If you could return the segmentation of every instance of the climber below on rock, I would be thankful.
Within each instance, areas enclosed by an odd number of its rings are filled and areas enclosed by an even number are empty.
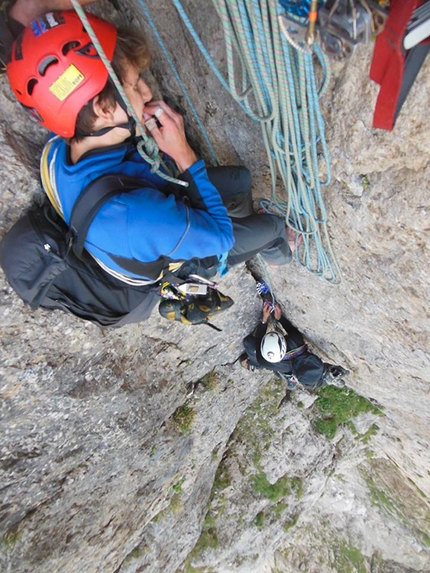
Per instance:
[[[271,370],[279,374],[281,378],[287,378],[289,389],[295,389],[297,382],[310,389],[316,389],[326,384],[344,386],[342,377],[348,373],[344,368],[326,363],[309,351],[302,334],[283,314],[279,304],[266,299],[263,303],[262,316],[254,331],[243,340],[245,352],[240,358],[241,366],[249,370],[264,369]]]

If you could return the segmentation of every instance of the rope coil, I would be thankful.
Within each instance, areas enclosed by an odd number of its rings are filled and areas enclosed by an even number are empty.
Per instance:
[[[199,37],[182,5],[181,0],[171,0],[179,15],[215,75],[249,117],[261,125],[263,141],[267,151],[272,182],[271,199],[261,201],[261,205],[266,211],[283,215],[287,224],[303,236],[303,244],[296,251],[296,258],[299,263],[315,274],[334,284],[341,283],[340,269],[332,249],[327,229],[327,213],[322,195],[322,187],[329,185],[331,178],[329,153],[325,135],[324,122],[318,100],[327,88],[329,81],[329,70],[327,61],[318,45],[314,44],[310,53],[294,49],[285,39],[279,23],[279,15],[283,13],[283,9],[276,0],[211,0],[223,28],[227,61],[227,80],[223,76]],[[321,69],[321,80],[317,81],[314,61],[318,62]],[[282,180],[283,188],[277,191],[278,179]]]

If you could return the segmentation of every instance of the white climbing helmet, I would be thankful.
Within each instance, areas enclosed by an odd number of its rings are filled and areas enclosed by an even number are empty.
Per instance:
[[[286,341],[284,337],[280,334],[276,332],[268,332],[263,338],[261,342],[261,353],[264,359],[269,362],[274,363],[281,361],[285,354],[287,349]]]

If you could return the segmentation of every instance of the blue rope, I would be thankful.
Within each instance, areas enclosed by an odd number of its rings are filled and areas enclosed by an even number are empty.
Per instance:
[[[314,273],[333,283],[341,282],[340,270],[331,248],[327,228],[327,214],[320,187],[329,185],[331,177],[328,147],[325,138],[324,122],[319,104],[320,95],[327,88],[329,75],[326,61],[318,45],[314,45],[312,54],[294,49],[281,32],[278,17],[283,11],[281,5],[291,10],[296,9],[295,16],[300,17],[298,9],[307,9],[302,18],[307,17],[310,0],[303,0],[299,2],[268,0],[211,0],[224,29],[228,71],[228,81],[224,78],[196,32],[180,1],[172,0],[183,22],[221,85],[230,93],[247,115],[261,124],[264,145],[267,150],[272,183],[271,199],[262,201],[263,209],[284,216],[288,225],[303,235],[303,245],[295,251],[298,262]],[[320,61],[323,79],[319,88],[314,69],[314,57]],[[139,1],[152,28],[152,20],[144,2]],[[323,181],[320,176],[320,163],[325,162],[326,175]],[[280,191],[275,187],[279,175],[285,187]],[[167,51],[158,34],[155,34],[168,60]],[[236,88],[236,80],[241,76],[241,89]],[[238,61],[241,70],[234,69]]]
[[[154,21],[147,7],[145,0],[139,0],[140,4],[153,33],[161,48],[162,52],[172,71],[174,76],[184,95],[188,105],[202,133],[210,153],[215,164],[219,164],[218,158],[203,124],[194,105],[184,84],[181,79],[176,67],[168,51],[164,42],[161,37]]]
[[[311,0],[279,0],[279,2],[286,11],[296,16],[307,18],[309,13],[310,9]],[[324,4],[324,0],[319,0],[318,7],[320,7]]]
[[[193,38],[196,44],[222,86],[231,94],[231,88],[221,73],[201,40],[179,0],[172,0],[174,5],[178,12],[184,24]],[[239,99],[235,98],[240,107],[249,115],[256,121],[258,121],[258,119],[250,110],[246,104]],[[142,4],[142,0],[138,0],[140,1]]]

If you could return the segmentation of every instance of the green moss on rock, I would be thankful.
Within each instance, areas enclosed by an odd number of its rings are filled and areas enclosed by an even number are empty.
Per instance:
[[[268,480],[264,472],[251,476],[251,483],[254,490],[256,492],[263,497],[268,499],[274,503],[287,496],[291,494],[291,481],[288,476],[284,476],[278,479],[275,483],[271,484]]]
[[[195,417],[195,410],[188,405],[189,404],[184,404],[176,409],[172,416],[175,427],[180,433],[185,434],[189,432]]]
[[[334,563],[333,563],[335,570],[344,573],[367,573],[366,560],[359,549],[352,545],[351,545],[344,541],[341,541],[333,546],[334,558]]]
[[[328,439],[332,439],[336,434],[339,426],[350,423],[352,419],[360,414],[368,412],[380,416],[381,410],[364,397],[357,394],[352,390],[348,388],[339,388],[332,386],[322,388],[315,403],[315,408],[318,416],[315,422],[315,426],[317,431],[325,435]]]
[[[253,524],[258,528],[263,528],[265,524],[266,518],[264,511],[260,511],[255,517],[253,521]]]

